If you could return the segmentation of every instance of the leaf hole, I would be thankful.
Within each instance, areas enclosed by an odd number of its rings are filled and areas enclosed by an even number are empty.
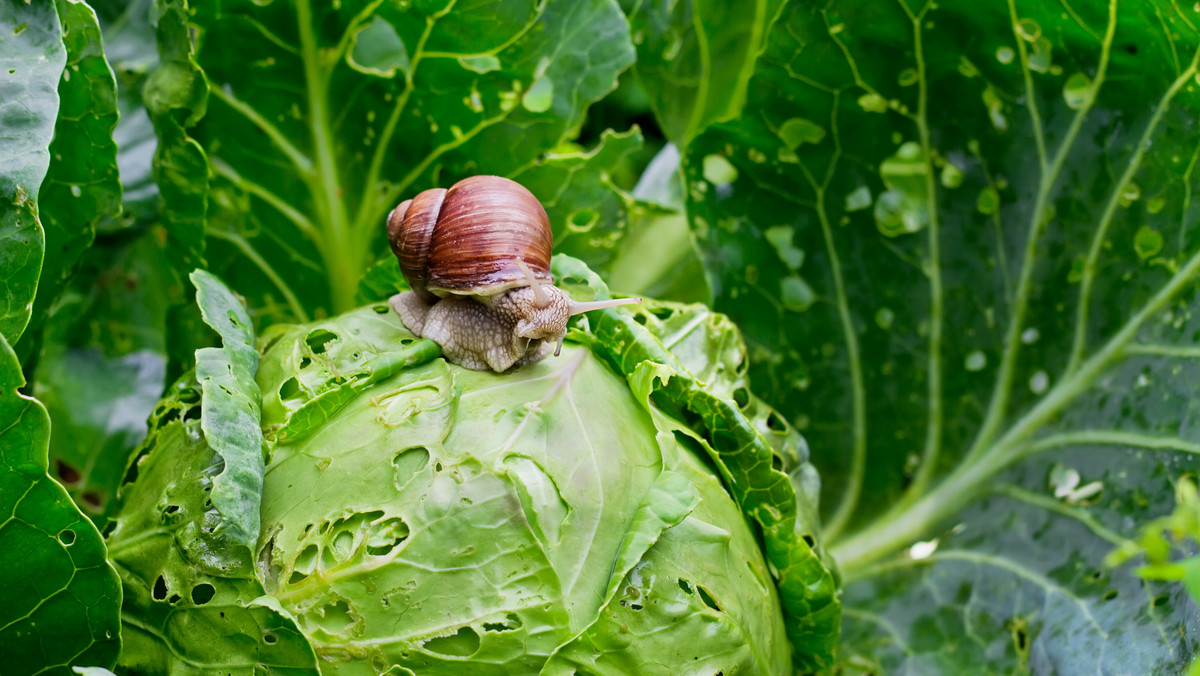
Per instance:
[[[690,595],[695,594],[694,589],[690,583],[686,580],[680,577],[677,581],[680,588],[685,592]]]
[[[772,454],[772,459],[771,461],[773,471],[783,471],[783,460],[779,455]]]
[[[772,410],[766,421],[768,428],[777,432],[785,431],[787,428],[787,424],[777,411]]]
[[[477,632],[470,626],[461,627],[454,635],[435,638],[425,642],[424,647],[431,652],[452,657],[469,657],[479,650],[480,638]]]
[[[181,601],[181,596],[177,594],[172,594],[167,600],[168,604],[172,605],[176,604],[180,599]]]
[[[284,401],[290,400],[301,399],[302,396],[298,381],[295,377],[290,377],[282,383],[279,389],[279,398]]]
[[[299,368],[304,369],[308,367],[312,364],[312,359],[306,356],[301,358],[299,364]]]
[[[75,532],[69,529],[64,529],[58,533],[58,541],[64,546],[70,546],[75,542],[76,538]]]
[[[193,603],[198,606],[207,604],[215,597],[215,586],[209,583],[205,582],[194,586],[191,591],[191,598]]]
[[[722,612],[722,609],[716,600],[706,588],[698,584],[696,588],[699,595],[704,604],[710,608],[718,612]]]
[[[634,317],[635,321],[639,324],[643,326],[647,325],[648,319],[648,315],[643,313],[637,313]]]
[[[733,399],[739,408],[744,411],[750,403],[748,390],[742,386],[733,392]]]
[[[499,632],[512,631],[521,627],[523,624],[518,616],[513,613],[507,613],[502,621],[496,622],[486,622],[481,625],[485,632]]]
[[[1152,607],[1157,608],[1162,606],[1166,604],[1169,599],[1168,595],[1164,594],[1160,594],[1152,599],[1151,604]]]
[[[94,513],[102,512],[104,508],[104,498],[98,491],[90,490],[82,493],[81,497],[84,504],[88,509]]]
[[[813,549],[815,546],[815,541],[814,537],[810,534],[805,533],[801,536],[803,541],[807,544],[810,549]]]
[[[1110,589],[1104,593],[1101,597],[1103,601],[1110,601],[1114,599],[1118,596],[1118,591],[1115,589]]]
[[[162,601],[166,599],[168,592],[167,585],[164,576],[160,574],[155,581],[152,591],[152,598],[157,601]]]
[[[338,339],[338,335],[325,329],[315,329],[306,336],[305,341],[308,346],[314,355],[319,354],[323,354],[328,348],[329,344]]]
[[[386,305],[375,305],[372,309],[376,314],[384,315],[388,313],[391,309]]]
[[[182,422],[195,421],[200,420],[202,415],[202,407],[198,406],[191,406],[186,409],[182,418]]]
[[[271,633],[267,633],[262,637],[265,644],[271,645],[275,644],[278,640],[275,634]]]
[[[394,483],[398,491],[416,475],[427,466],[430,454],[427,448],[418,446],[402,450],[393,457],[392,462],[394,469]]]
[[[56,459],[56,469],[58,476],[64,485],[73,487],[78,485],[82,477],[79,471],[73,466],[60,459]]]

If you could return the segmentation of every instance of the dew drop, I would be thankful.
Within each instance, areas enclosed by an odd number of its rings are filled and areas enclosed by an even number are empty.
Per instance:
[[[864,111],[869,112],[882,113],[887,111],[888,106],[886,100],[878,94],[873,93],[868,93],[858,98],[857,102]]]
[[[1029,328],[1024,330],[1020,336],[1022,343],[1029,345],[1037,342],[1040,337],[1040,331],[1036,328]]]
[[[916,69],[913,68],[909,68],[902,71],[899,75],[898,81],[901,86],[910,86],[917,83],[919,79],[919,75]]]
[[[1049,375],[1043,370],[1039,370],[1030,377],[1029,384],[1029,388],[1032,393],[1039,395],[1045,393],[1049,386]]]
[[[891,309],[884,307],[886,308],[880,308],[875,314],[875,322],[882,330],[889,330],[893,324],[895,317],[894,313]]]
[[[985,368],[987,361],[986,355],[981,351],[976,350],[967,355],[964,362],[964,367],[971,372],[976,372]]]
[[[997,49],[996,53],[996,57],[999,62],[1003,64],[1011,63],[1014,57],[1014,51],[1009,47],[1004,46]]]
[[[80,197],[82,193],[80,186],[76,185],[72,185],[70,188],[71,194],[75,197]]]
[[[1041,29],[1039,24],[1035,21],[1031,19],[1025,18],[1017,22],[1017,31],[1020,36],[1027,41],[1032,42],[1037,40],[1041,35]]]
[[[1085,75],[1081,73],[1075,73],[1070,76],[1064,85],[1063,93],[1064,99],[1068,107],[1077,110],[1082,108],[1089,103],[1092,95],[1092,87],[1090,79]]]

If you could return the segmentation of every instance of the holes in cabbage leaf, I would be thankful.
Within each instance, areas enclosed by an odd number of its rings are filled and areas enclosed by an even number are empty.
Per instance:
[[[83,492],[81,496],[84,506],[94,513],[99,513],[103,511],[104,507],[104,497],[97,491],[91,490]]]
[[[152,598],[157,601],[162,601],[166,599],[168,592],[167,585],[164,576],[160,574],[155,581],[152,591]]]
[[[398,516],[372,525],[367,541],[367,553],[374,556],[384,556],[390,554],[408,538],[410,530],[406,523]]]
[[[772,410],[768,416],[766,421],[767,427],[773,431],[778,432],[786,431],[787,427],[787,423],[777,411]]]
[[[700,585],[696,585],[696,589],[703,603],[710,608],[718,612],[722,612],[722,609],[716,600],[706,588]]]
[[[470,625],[460,628],[455,634],[431,639],[425,642],[424,646],[426,650],[442,655],[454,657],[469,657],[479,650],[480,638],[477,632]]]
[[[395,469],[394,474],[394,483],[397,490],[401,489],[419,472],[425,468],[429,461],[430,453],[425,447],[417,446],[402,450],[393,457],[392,462]]]
[[[520,628],[523,624],[519,617],[513,613],[507,613],[501,621],[497,622],[486,622],[482,624],[483,630],[489,632],[499,632],[512,631]]]
[[[299,385],[298,380],[294,377],[290,377],[282,383],[278,391],[280,399],[284,401],[302,399],[303,395]]]
[[[56,471],[58,476],[64,485],[72,487],[78,485],[82,477],[80,473],[76,468],[60,459],[56,459]]]
[[[306,336],[305,341],[313,354],[323,354],[328,348],[329,344],[338,339],[338,335],[325,329],[315,329]]]
[[[695,593],[693,588],[689,581],[679,578],[678,580],[678,584],[681,589],[688,594],[691,595]]]
[[[299,364],[299,368],[302,369],[306,368],[312,364],[312,359],[306,356],[301,358]]]
[[[1151,604],[1152,608],[1157,608],[1161,607],[1167,603],[1169,599],[1169,596],[1165,594],[1160,594],[1152,599]]]
[[[801,536],[803,540],[809,547],[811,549],[815,547],[815,541],[814,537],[810,534],[805,533]]]
[[[59,532],[57,537],[60,543],[64,546],[69,547],[75,542],[76,536],[75,532],[68,528]]]
[[[375,305],[372,309],[376,314],[384,315],[388,313],[390,309],[387,305]]]
[[[1110,601],[1114,599],[1118,596],[1118,591],[1115,589],[1110,589],[1101,596],[1103,601]]]
[[[197,606],[204,605],[211,601],[215,595],[215,587],[209,583],[205,582],[196,585],[192,588],[191,595],[192,602]]]
[[[750,402],[749,397],[749,393],[747,389],[743,387],[734,391],[733,398],[739,408],[744,411],[748,407]]]
[[[269,645],[275,644],[278,640],[275,634],[271,633],[265,633],[263,636],[263,642]]]

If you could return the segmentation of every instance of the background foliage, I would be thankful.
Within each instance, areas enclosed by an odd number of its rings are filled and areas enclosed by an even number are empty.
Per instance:
[[[1165,521],[1197,466],[1197,205],[1200,8],[1170,0],[921,2],[917,0],[606,0],[220,1],[38,2],[0,1],[0,280],[0,331],[6,344],[1,393],[0,542],[14,537],[77,572],[61,585],[19,587],[30,607],[72,588],[61,624],[79,660],[110,666],[116,655],[117,573],[98,557],[148,416],[185,415],[188,394],[167,388],[214,338],[195,308],[188,272],[203,266],[244,296],[255,326],[332,316],[396,288],[381,221],[399,199],[479,172],[511,176],[531,188],[551,213],[556,247],[597,269],[615,291],[706,303],[735,320],[748,346],[752,389],[806,437],[823,481],[802,484],[802,501],[819,496],[824,529],[818,542],[839,562],[844,616],[836,667],[845,673],[1179,673],[1197,651],[1197,604],[1163,567],[1195,553],[1180,520]],[[0,618],[0,647],[8,631],[32,641],[26,612]],[[222,603],[242,604],[256,591],[248,579]],[[29,673],[60,658],[29,651]],[[47,506],[27,516],[32,485]],[[1129,558],[1152,562],[1144,580]],[[158,598],[128,601],[153,610]]]

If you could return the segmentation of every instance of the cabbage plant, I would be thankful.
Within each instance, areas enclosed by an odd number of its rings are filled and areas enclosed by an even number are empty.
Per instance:
[[[108,543],[125,590],[123,666],[140,674],[266,667],[341,673],[663,673],[680,667],[718,673],[781,673],[791,670],[793,643],[799,662],[816,665],[831,652],[837,617],[832,578],[810,547],[816,527],[811,507],[799,515],[792,482],[812,484],[815,475],[799,436],[744,388],[744,353],[732,324],[700,306],[653,304],[632,317],[614,312],[576,330],[561,356],[509,373],[477,372],[446,363],[435,343],[414,336],[386,304],[370,305],[318,323],[272,326],[252,345],[251,323],[240,303],[214,276],[194,274],[206,320],[223,335],[224,347],[201,350],[195,373],[186,374],[156,410]],[[599,284],[581,263],[565,258],[557,270]],[[662,339],[678,345],[686,364],[662,346]],[[715,376],[703,387],[689,374],[707,372]]]
[[[1175,0],[924,2],[920,0],[211,0],[0,0],[0,589],[0,672],[261,673],[477,671],[611,673],[873,673],[1181,674],[1198,649],[1196,358],[1199,12]],[[481,173],[513,178],[543,201],[553,227],[556,273],[577,300],[640,294],[646,306],[575,319],[561,358],[499,377],[459,371],[377,309],[402,287],[382,224],[399,200]]]

